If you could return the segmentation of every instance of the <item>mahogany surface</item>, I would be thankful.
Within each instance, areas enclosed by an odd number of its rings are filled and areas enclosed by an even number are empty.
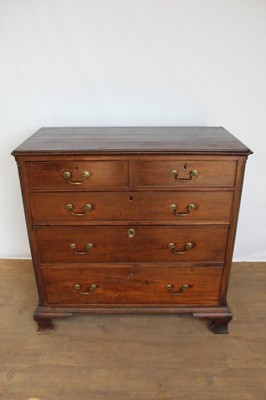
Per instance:
[[[95,306],[104,305],[121,304],[126,305],[135,304],[153,304],[188,305],[216,305],[219,298],[220,283],[222,274],[222,268],[216,267],[207,268],[201,267],[194,268],[180,267],[166,267],[162,268],[157,266],[149,267],[132,267],[122,266],[119,268],[114,267],[78,268],[69,268],[66,275],[65,269],[59,267],[47,268],[42,268],[48,301],[51,304],[90,304]],[[81,295],[73,287],[73,282],[80,284],[82,291],[87,291],[91,284],[95,284],[98,286],[90,295]],[[177,293],[184,284],[188,284],[192,286],[182,293],[170,295],[166,287],[169,284],[173,284]]]
[[[190,220],[202,222],[210,220],[215,220],[221,223],[229,223],[233,196],[233,191],[210,192],[212,191],[205,192],[191,191],[187,192],[181,191],[174,191],[164,192],[160,191],[144,192],[136,192],[120,191],[118,192],[105,192],[103,197],[102,192],[56,193],[38,193],[34,192],[30,194],[30,201],[33,218],[38,224],[45,223],[48,219],[51,224],[55,224],[59,219],[61,223],[78,223],[100,221],[113,221],[113,224],[123,221],[141,221],[145,222],[151,220],[156,222],[162,220],[187,224]],[[187,212],[187,206],[192,203],[196,206],[195,210],[191,211],[187,216],[181,215]],[[84,213],[84,204],[91,204],[92,209],[81,216],[76,214]],[[73,205],[73,214],[65,207],[69,203]],[[178,206],[175,212],[170,207],[174,204]]]
[[[30,244],[39,297],[39,303],[34,316],[40,330],[52,330],[52,318],[66,317],[78,312],[151,313],[189,313],[199,318],[208,318],[212,321],[211,330],[215,333],[227,333],[232,315],[226,300],[246,160],[251,151],[222,127],[85,127],[81,128],[42,128],[12,152],[18,164]]]
[[[42,128],[18,147],[14,153],[29,153],[33,152],[42,153],[61,152],[70,154],[74,152],[95,152],[99,153],[118,152],[128,152],[132,151],[137,152],[182,152],[195,153],[200,152],[223,153],[250,154],[250,150],[242,143],[222,127],[51,127],[47,128]]]
[[[41,264],[50,263],[74,262],[79,263],[102,262],[171,262],[175,263],[184,262],[206,262],[211,261],[220,262],[224,262],[228,230],[228,225],[219,225],[211,226],[207,225],[165,226],[134,225],[120,226],[103,225],[99,226],[92,225],[88,226],[76,226],[58,226],[48,227],[44,226],[36,228],[35,232],[35,236]],[[196,246],[182,254],[175,254],[167,247],[170,242],[175,242],[178,250],[183,251],[184,246],[187,242],[191,242]],[[77,246],[77,251],[83,251],[88,243],[92,243],[94,247],[88,251],[88,254],[81,254],[77,255],[70,249],[69,245],[74,242]],[[135,232],[135,237],[130,239],[128,236],[128,230],[133,228]]]
[[[92,161],[88,162],[82,161],[76,161],[70,162],[64,160],[60,162],[31,162],[27,163],[27,173],[30,187],[35,188],[44,188],[46,187],[56,189],[60,187],[65,188],[69,186],[69,183],[61,177],[65,171],[71,171],[72,175],[72,180],[77,181],[81,180],[81,175],[83,171],[87,171],[92,175],[87,179],[85,180],[82,186],[82,189],[91,187],[95,188],[99,187],[114,186],[122,187],[128,185],[128,163],[125,161]]]

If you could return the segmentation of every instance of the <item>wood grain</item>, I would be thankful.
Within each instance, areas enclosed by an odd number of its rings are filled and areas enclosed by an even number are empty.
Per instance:
[[[181,161],[177,159],[176,161],[137,161],[134,163],[135,169],[135,184],[137,187],[150,186],[156,187],[161,186],[168,186],[176,188],[181,188],[185,186],[191,187],[208,185],[215,186],[222,186],[224,185],[233,186],[235,182],[236,166],[236,162],[228,160],[226,161],[219,161],[218,159],[214,161],[200,161],[195,158],[193,159],[188,157],[188,161]],[[197,170],[198,175],[194,177],[189,181],[191,171]],[[171,171],[174,170],[178,172],[178,176],[175,180],[171,175]],[[179,179],[186,179],[186,182],[179,181]]]
[[[56,319],[57,328],[52,335],[37,335],[32,315],[38,299],[31,262],[27,260],[0,260],[0,275],[2,282],[0,301],[1,311],[0,342],[0,397],[5,400],[27,400],[31,399],[46,400],[89,400],[123,400],[127,397],[131,400],[174,400],[179,399],[216,400],[265,400],[266,396],[266,335],[266,291],[266,263],[233,263],[228,297],[235,315],[230,328],[230,335],[212,335],[206,328],[206,321],[194,319],[190,316],[162,315],[76,315],[69,319]]]
[[[128,186],[128,163],[125,161],[93,161],[89,162],[83,161],[76,161],[68,162],[64,160],[51,162],[26,162],[29,184],[30,188],[67,188],[73,190],[94,187],[123,187]],[[81,185],[71,184],[62,176],[65,171],[69,171],[72,176],[71,181],[83,183]],[[84,171],[90,172],[90,177],[82,182],[82,175]]]
[[[191,153],[199,153],[240,154],[251,155],[251,151],[242,143],[222,127],[64,127],[60,128],[42,128],[33,135],[13,152],[14,155],[41,153],[66,153],[73,154],[73,151],[96,153],[125,152],[133,152],[138,153],[148,151],[148,152]],[[202,140],[197,140],[200,136]]]
[[[64,193],[53,192],[45,193],[30,193],[30,199],[33,221],[38,224],[43,223],[69,222],[79,224],[84,221],[112,221],[113,225],[120,221],[147,221],[152,220],[157,221],[168,220],[170,223],[174,221],[180,222],[191,221],[212,221],[229,222],[231,211],[233,192],[198,192],[194,191],[186,192],[179,191],[165,192],[156,191],[152,192],[121,192],[109,192],[101,193],[97,192],[81,193],[70,192]],[[186,216],[180,216],[175,214],[171,208],[172,203],[177,206],[176,213],[186,213],[189,204],[194,204],[196,208]],[[70,203],[74,208],[73,213],[84,213],[82,217],[73,215],[65,206]],[[92,211],[84,212],[84,205],[88,203],[92,205]]]
[[[181,226],[177,227],[169,226],[133,226],[61,226],[37,227],[35,231],[40,260],[41,264],[64,262],[87,263],[88,268],[90,262],[108,262],[112,263],[125,262],[175,262],[173,263],[194,261],[201,262],[224,262],[228,226],[217,226]],[[170,242],[175,243],[178,251],[183,251],[186,243],[191,242],[196,246],[182,254],[175,254],[167,247]],[[69,247],[71,243],[75,243],[79,252],[84,251],[87,244],[92,243],[94,247],[88,251],[88,254],[82,255],[76,254]],[[132,227],[135,232],[135,237],[129,239],[128,232]]]
[[[166,267],[162,268],[155,265],[149,268],[124,266],[117,268],[112,267],[104,268],[99,267],[86,269],[77,267],[72,269],[58,268],[43,268],[42,271],[44,277],[45,287],[47,298],[47,305],[56,304],[72,304],[76,305],[83,304],[122,304],[126,305],[131,304],[137,304],[142,305],[151,304],[196,305],[218,305],[220,291],[222,272],[222,268],[204,268],[198,267],[194,268],[184,267]],[[166,287],[170,283],[174,287],[173,292],[179,294],[170,294]],[[75,290],[74,285],[79,283],[81,290]],[[98,287],[90,292],[89,288],[93,284]],[[181,288],[185,285],[189,285],[189,288],[182,292]],[[81,294],[84,292],[89,294]]]

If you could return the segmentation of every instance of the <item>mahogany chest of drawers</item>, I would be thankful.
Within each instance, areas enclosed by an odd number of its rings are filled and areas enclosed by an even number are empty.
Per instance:
[[[12,152],[18,165],[32,256],[39,297],[39,302],[34,316],[40,330],[52,330],[52,318],[71,316],[74,312],[99,313],[191,313],[194,317],[211,319],[210,329],[215,333],[228,333],[227,326],[232,317],[226,299],[246,158],[252,152],[222,127],[151,127],[42,128]]]

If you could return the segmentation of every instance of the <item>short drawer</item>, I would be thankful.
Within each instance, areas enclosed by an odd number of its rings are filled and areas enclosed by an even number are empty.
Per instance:
[[[202,186],[207,185],[216,186],[220,186],[224,185],[229,186],[234,186],[235,182],[236,166],[236,161],[216,160],[218,161],[204,161],[195,159],[195,160],[185,162],[180,160],[174,161],[136,161],[134,165],[135,185],[138,187],[150,186],[154,187],[158,186],[165,187],[183,187],[187,185],[192,186]]]
[[[36,237],[40,260],[41,264],[63,262],[69,263],[114,262],[182,262],[186,261],[195,262],[224,262],[227,233],[228,227],[224,225],[218,226],[206,226],[200,225],[192,226],[96,226],[60,226],[38,227],[36,231]]]
[[[30,188],[66,188],[74,190],[79,189],[85,189],[99,187],[124,187],[128,186],[128,161],[57,161],[53,162],[27,162],[27,171]]]
[[[113,267],[107,268],[93,268],[87,269],[79,268],[75,269],[57,267],[53,268],[43,268],[42,271],[45,287],[47,304],[75,304],[79,305],[86,304],[98,305],[125,304],[152,304],[215,305],[219,305],[219,297],[222,274],[222,269],[217,267],[200,268],[186,268],[168,267],[164,269],[155,266],[151,267],[132,267],[122,266],[118,268]]]
[[[81,221],[131,221],[135,220],[150,221],[163,220],[176,221],[213,220],[229,222],[230,217],[233,192],[199,192],[193,191],[151,192],[91,192],[43,193],[31,193],[30,198],[33,220],[40,222],[63,221],[72,221],[78,223]]]

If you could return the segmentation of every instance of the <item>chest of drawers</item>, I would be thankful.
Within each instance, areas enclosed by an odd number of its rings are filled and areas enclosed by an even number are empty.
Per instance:
[[[39,303],[34,315],[40,330],[53,330],[52,319],[59,317],[67,317],[77,312],[94,313],[189,313],[196,317],[211,319],[211,330],[215,333],[228,333],[228,324],[232,317],[226,299],[246,158],[252,152],[223,128],[185,127],[161,127],[99,128],[42,128],[12,152],[18,164],[32,257],[39,297]]]

